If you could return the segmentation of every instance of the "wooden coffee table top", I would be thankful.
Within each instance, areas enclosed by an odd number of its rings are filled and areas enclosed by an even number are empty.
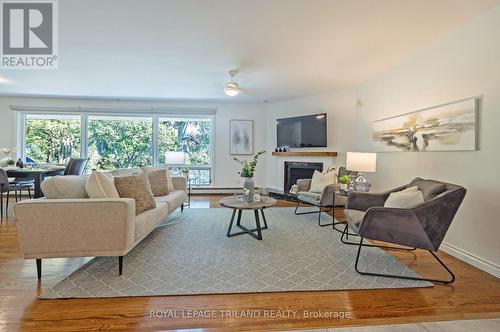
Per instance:
[[[251,203],[245,202],[238,198],[233,196],[223,198],[218,202],[224,207],[241,210],[255,210],[267,208],[273,206],[277,203],[276,199],[272,198],[273,197],[262,196],[260,201]]]

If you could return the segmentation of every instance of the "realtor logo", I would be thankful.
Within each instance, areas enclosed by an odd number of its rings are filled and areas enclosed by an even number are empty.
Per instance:
[[[1,16],[2,20],[1,29],[1,56],[0,67],[4,69],[57,69],[57,41],[57,4],[56,0],[49,0],[41,1],[1,0]]]

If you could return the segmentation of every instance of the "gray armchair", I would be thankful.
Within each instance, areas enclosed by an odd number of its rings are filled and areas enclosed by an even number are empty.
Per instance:
[[[447,284],[452,282],[456,279],[452,272],[435,254],[438,250],[454,217],[466,194],[466,189],[458,185],[438,181],[416,178],[408,184],[382,193],[373,193],[351,192],[349,194],[345,212],[347,224],[341,238],[342,242],[359,246],[355,264],[355,268],[358,273],[366,275],[415,280],[422,280]],[[361,249],[365,246],[371,246],[394,249],[407,250],[423,249],[429,251],[432,255],[446,270],[452,278],[448,280],[443,280],[420,278],[361,271],[358,266]],[[383,206],[390,193],[413,186],[417,186],[422,192],[424,199],[424,203],[410,209],[398,208],[387,208]],[[409,248],[382,246],[362,243],[365,238],[387,242],[410,247]],[[344,241],[350,235],[357,235],[362,239],[357,243]],[[348,226],[353,230],[354,234],[348,233]]]
[[[295,209],[295,214],[300,215],[318,213],[318,225],[322,227],[339,224],[335,220],[333,213],[334,206],[344,206],[346,201],[345,196],[334,195],[338,188],[338,184],[334,184],[326,186],[321,193],[312,192],[310,191],[311,183],[311,179],[299,179],[297,182],[298,191],[297,196],[298,203]],[[332,216],[333,220],[331,223],[321,224],[321,216],[322,212],[327,212],[328,210],[332,210]],[[297,212],[301,204],[311,205],[318,208],[318,211]],[[347,171],[345,167],[339,167],[338,176],[348,175],[357,176],[356,172]]]

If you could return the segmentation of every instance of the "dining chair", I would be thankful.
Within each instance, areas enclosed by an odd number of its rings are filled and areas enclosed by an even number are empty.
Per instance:
[[[4,198],[4,194],[6,194],[5,212],[5,216],[8,217],[8,211],[10,195],[10,191],[14,191],[16,203],[20,199],[22,190],[27,190],[30,200],[31,198],[31,189],[33,189],[34,184],[31,182],[23,182],[9,181],[7,173],[4,169],[0,168],[0,218],[3,218],[4,210],[4,204],[3,202]]]
[[[70,158],[70,159],[66,165],[64,172],[64,175],[82,175],[87,163],[88,158]]]

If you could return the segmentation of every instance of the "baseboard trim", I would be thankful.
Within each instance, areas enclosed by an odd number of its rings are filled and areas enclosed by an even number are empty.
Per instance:
[[[494,263],[479,257],[463,249],[457,247],[449,243],[443,242],[440,249],[445,252],[457,258],[478,268],[500,279],[500,266]]]

